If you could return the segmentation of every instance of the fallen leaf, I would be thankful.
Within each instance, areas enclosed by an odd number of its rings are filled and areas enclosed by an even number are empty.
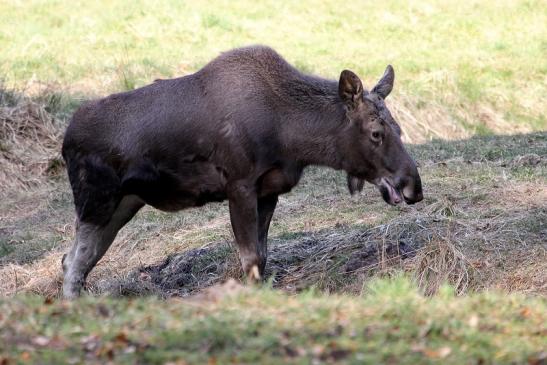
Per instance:
[[[429,349],[424,349],[423,351],[424,355],[425,355],[430,358],[437,358],[441,359],[447,357],[451,352],[452,351],[450,347],[445,346],[435,350]]]
[[[547,351],[546,351],[530,356],[527,361],[529,365],[542,365],[546,363],[547,361]]]
[[[46,346],[50,343],[50,339],[44,336],[38,336],[32,339],[32,343],[37,346],[42,346],[40,347]]]
[[[532,312],[531,309],[527,307],[525,307],[520,311],[520,315],[525,318],[531,317],[530,316]]]
[[[468,322],[468,323],[470,327],[475,328],[478,326],[479,321],[479,317],[475,314],[473,314],[470,318]]]
[[[111,360],[114,358],[114,352],[113,345],[110,343],[106,343],[103,347],[98,347],[96,351],[95,349],[94,355],[97,357],[105,357]]]
[[[29,352],[25,351],[20,355],[20,357],[23,361],[27,361],[30,360],[31,356]]]
[[[114,338],[114,340],[115,342],[128,343],[129,341],[126,333],[124,332],[119,332]]]

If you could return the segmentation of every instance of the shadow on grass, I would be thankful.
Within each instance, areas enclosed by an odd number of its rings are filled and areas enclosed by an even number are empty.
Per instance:
[[[425,144],[409,146],[410,153],[419,161],[425,161],[430,160],[436,162],[452,159],[459,159],[471,161],[507,161],[519,156],[530,154],[535,154],[544,159],[547,158],[547,131],[524,134],[475,136],[468,139],[449,141],[435,139]]]
[[[302,233],[290,239],[275,237],[270,240],[265,280],[272,282],[272,286],[295,292],[318,284],[322,290],[337,291],[356,279],[356,272],[370,274],[378,270],[381,261],[396,263],[416,255],[419,241],[410,236],[410,231],[404,230],[390,233],[386,243],[386,235],[380,227],[370,229],[348,228],[344,229],[336,228],[313,232]],[[224,241],[210,244],[206,247],[193,249],[167,257],[162,263],[137,269],[124,278],[105,283],[100,287],[94,288],[97,292],[125,296],[156,295],[163,297],[178,296],[188,296],[204,288],[232,277],[242,278],[237,252],[230,242]],[[420,232],[427,235],[427,231]]]
[[[479,262],[493,260],[485,250],[512,261],[511,252],[530,252],[544,244],[547,234],[543,227],[547,222],[547,209],[522,207],[505,212],[504,217],[497,216],[495,220],[485,217],[466,219],[465,214],[448,213],[444,206],[434,204],[421,210],[403,213],[388,223],[374,227],[335,227],[315,232],[300,232],[292,237],[271,237],[265,279],[274,287],[290,292],[296,292],[313,287],[325,292],[360,292],[363,281],[380,272],[388,273],[394,270],[408,269],[407,261],[412,261],[415,266],[426,261],[427,281],[420,284],[426,293],[432,294],[445,282],[450,282],[462,293],[473,287],[485,287],[483,280],[488,280],[492,273],[481,273],[475,266]],[[243,279],[236,250],[228,240],[171,255],[159,264],[137,268],[124,277],[105,281],[90,289],[95,293],[119,296],[134,296],[153,295],[161,297],[188,296],[214,284],[233,278]],[[510,266],[518,263],[509,261]],[[424,274],[416,272],[416,277]]]

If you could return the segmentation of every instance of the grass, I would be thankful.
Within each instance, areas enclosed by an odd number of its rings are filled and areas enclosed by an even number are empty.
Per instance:
[[[163,364],[168,362],[188,364],[219,363],[249,363],[278,364],[332,363],[365,364],[392,363],[402,364],[431,363],[455,364],[470,363],[494,364],[539,363],[546,358],[547,303],[544,299],[494,293],[483,293],[457,298],[450,287],[444,286],[438,295],[426,298],[421,295],[408,279],[399,276],[390,280],[375,280],[366,287],[362,296],[324,296],[310,291],[294,296],[287,296],[271,289],[247,289],[232,283],[210,289],[202,297],[188,301],[147,299],[119,300],[86,297],[75,302],[47,301],[40,297],[23,296],[1,301],[0,358],[9,363],[134,363]]]
[[[59,1],[0,1],[0,203],[0,363],[258,363],[426,363],[539,364],[546,361],[547,230],[546,192],[547,180],[547,98],[547,15],[543,1],[486,1],[465,3],[453,1],[321,2],[250,1],[176,2],[110,2],[102,0],[91,3]],[[419,164],[425,192],[424,202],[412,207],[389,207],[382,202],[377,191],[368,184],[361,196],[349,197],[343,173],[319,168],[308,168],[299,186],[280,200],[270,232],[269,284],[262,288],[242,288],[234,282],[207,290],[203,288],[240,275],[226,204],[214,204],[169,215],[146,207],[120,233],[111,249],[90,275],[88,288],[92,295],[70,303],[53,299],[59,294],[61,257],[71,244],[74,233],[71,194],[59,156],[60,137],[69,117],[82,100],[143,86],[155,79],[193,73],[223,50],[256,43],[271,45],[301,70],[336,79],[343,68],[353,69],[371,88],[389,62],[396,68],[396,86],[388,101],[393,115],[401,122],[409,150]],[[186,295],[199,293],[189,299],[161,299],[173,294]],[[97,296],[107,293],[138,296],[130,299]]]
[[[488,162],[503,161],[506,163],[517,157],[529,154],[535,154],[541,156],[547,155],[547,135],[543,132],[539,132],[526,135],[500,136],[475,136],[469,139],[449,142],[436,139],[426,144],[408,146],[410,152],[416,159],[421,160],[438,161],[459,159],[471,162]]]
[[[336,79],[342,69],[349,68],[361,75],[370,88],[389,62],[396,67],[397,81],[393,102],[403,124],[412,122],[405,116],[410,112],[427,126],[412,125],[421,132],[406,131],[411,141],[419,141],[426,137],[450,138],[481,134],[520,132],[545,129],[547,58],[547,14],[541,1],[485,1],[462,4],[456,1],[425,1],[413,3],[390,1],[382,3],[324,1],[315,3],[274,1],[255,2],[242,0],[237,2],[139,2],[135,3],[100,1],[91,4],[78,2],[9,1],[0,3],[0,70],[8,86],[37,91],[42,83],[55,86],[77,99],[91,95],[101,95],[144,85],[159,77],[170,77],[194,72],[222,51],[235,47],[260,43],[272,46],[300,69]]]

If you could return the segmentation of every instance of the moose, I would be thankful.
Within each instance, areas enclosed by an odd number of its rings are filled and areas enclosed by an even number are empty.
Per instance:
[[[314,164],[346,171],[348,188],[351,194],[362,190],[365,181],[374,184],[387,204],[416,203],[423,199],[421,182],[416,164],[404,148],[401,138],[401,129],[390,113],[384,101],[393,89],[394,71],[390,65],[375,87],[367,91],[356,74],[348,70],[342,71],[338,82],[299,72],[272,49],[264,46],[252,46],[224,52],[194,74],[172,79],[160,79],[147,86],[86,103],[75,112],[65,133],[62,150],[73,194],[76,216],[74,244],[62,260],[64,274],[63,295],[66,299],[78,297],[88,274],[105,253],[122,227],[146,204],[161,210],[172,212],[213,202],[228,200],[230,219],[243,271],[252,282],[263,278],[267,257],[267,235],[279,195],[289,192],[299,181],[305,167]]]

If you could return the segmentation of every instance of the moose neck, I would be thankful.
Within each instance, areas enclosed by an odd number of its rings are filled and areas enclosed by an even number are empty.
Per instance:
[[[291,102],[283,133],[289,155],[303,165],[321,165],[339,169],[343,168],[343,152],[340,148],[339,135],[345,124],[345,109],[338,95],[338,82],[313,77],[305,76],[304,78],[292,81],[290,88],[286,89],[287,102]]]

